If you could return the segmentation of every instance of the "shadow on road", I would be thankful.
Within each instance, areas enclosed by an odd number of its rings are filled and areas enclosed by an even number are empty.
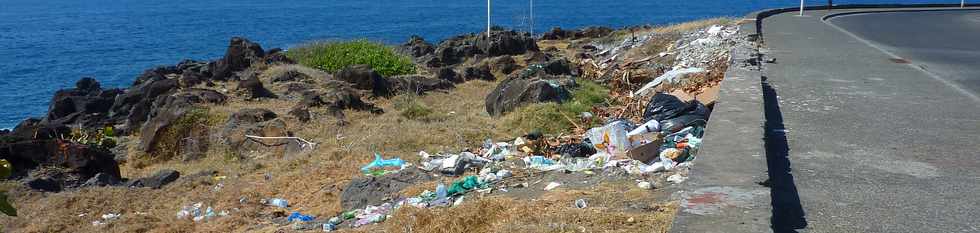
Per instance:
[[[796,186],[791,171],[791,164],[789,158],[789,147],[786,137],[786,133],[776,91],[768,82],[768,78],[763,76],[761,84],[763,94],[765,123],[765,136],[764,140],[769,176],[769,186],[771,190],[772,213],[771,220],[771,226],[774,232],[794,232],[798,229],[806,229],[807,223]]]

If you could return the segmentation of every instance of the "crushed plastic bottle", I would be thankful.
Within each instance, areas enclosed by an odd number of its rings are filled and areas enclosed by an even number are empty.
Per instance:
[[[353,210],[349,211],[342,213],[342,218],[345,220],[347,220],[355,218],[357,214],[357,212],[356,210]]]
[[[331,232],[337,229],[336,224],[330,223],[326,223],[322,225],[322,228],[323,232]]]
[[[361,168],[362,173],[366,175],[374,176],[378,176],[386,174],[391,171],[385,169],[397,168],[399,170],[404,168],[406,163],[402,159],[398,158],[390,159],[383,159],[381,154],[376,152],[375,155],[375,160]]]
[[[287,208],[288,206],[288,201],[284,199],[280,198],[274,198],[267,200],[266,203],[271,206],[274,206],[282,208]]]

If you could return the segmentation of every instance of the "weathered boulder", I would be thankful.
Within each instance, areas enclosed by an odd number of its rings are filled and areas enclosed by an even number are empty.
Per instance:
[[[321,107],[326,108],[327,113],[335,117],[341,124],[346,120],[343,110],[348,109],[363,111],[369,111],[376,114],[384,113],[382,109],[378,108],[372,104],[364,102],[360,97],[357,90],[351,87],[349,83],[333,80],[326,80],[320,89],[312,89],[303,93],[303,99],[290,111],[290,115],[301,119],[306,117],[304,111],[308,112],[310,108],[317,108]]]
[[[32,177],[34,178],[29,178],[25,180],[24,184],[29,188],[41,191],[52,192],[60,192],[62,189],[62,184],[58,180],[48,177]]]
[[[250,77],[240,82],[239,83],[236,89],[238,93],[248,99],[271,98],[276,98],[277,96],[269,90],[265,88],[262,82],[255,76],[250,76]]]
[[[276,75],[271,77],[271,82],[274,83],[292,82],[296,81],[297,82],[303,82],[312,81],[313,78],[306,74],[294,69],[289,69]]]
[[[562,28],[558,27],[553,27],[550,31],[546,32],[542,35],[542,40],[559,40],[573,37],[575,33],[572,31],[563,30]]]
[[[530,103],[551,102],[556,102],[560,103],[570,98],[570,93],[566,87],[574,86],[573,79],[565,77],[559,77],[549,76],[545,77],[516,75],[512,75],[500,83],[486,98],[486,111],[492,116],[500,116],[519,107]]]
[[[312,120],[312,114],[309,109],[308,107],[302,106],[301,105],[293,108],[288,112],[289,115],[293,117],[299,121],[303,123],[306,123]]]
[[[514,55],[523,54],[530,51],[538,51],[539,49],[533,37],[526,33],[521,33],[514,31],[493,31],[490,37],[487,37],[484,33],[477,37],[476,42],[477,47],[486,55],[492,57],[503,55]]]
[[[354,88],[362,90],[369,90],[376,96],[387,96],[391,94],[390,85],[385,78],[376,72],[368,65],[353,65],[340,70],[335,76],[339,80],[353,84]]]
[[[431,78],[419,75],[401,75],[388,78],[388,79],[392,86],[393,91],[397,93],[414,93],[420,95],[430,91],[450,89],[456,87],[453,83],[449,81],[441,79]]]
[[[383,203],[396,200],[400,198],[399,191],[414,184],[435,180],[434,177],[416,168],[407,168],[396,173],[378,177],[370,176],[353,179],[343,191],[341,195],[341,204],[344,209],[355,209],[362,208],[368,205],[379,205]]]
[[[235,72],[241,71],[246,69],[254,62],[264,62],[263,58],[266,54],[260,45],[252,42],[247,39],[239,37],[233,37],[230,42],[225,54],[223,58],[216,61],[211,68],[212,72],[212,79],[217,80],[227,80],[233,76]]]
[[[506,56],[501,56],[490,59],[489,64],[491,71],[507,75],[520,68],[516,63],[516,62],[510,55],[504,55]]]
[[[425,41],[422,37],[416,35],[412,35],[409,41],[398,47],[399,51],[410,56],[414,58],[418,58],[426,55],[431,54],[435,51],[435,47],[431,44]]]
[[[577,69],[572,66],[571,62],[564,58],[560,58],[562,59],[557,59],[546,62],[541,64],[543,72],[550,75],[566,75],[575,76],[579,73]]]
[[[103,173],[99,173],[94,176],[81,185],[81,187],[91,187],[112,186],[117,185],[121,183],[120,177],[114,177],[110,175]]]
[[[99,83],[94,78],[82,78],[76,83],[76,87],[71,89],[65,89],[57,91],[51,101],[49,108],[48,113],[42,121],[45,124],[63,124],[80,125],[87,128],[94,127],[101,127],[110,122],[108,119],[108,113],[115,100],[115,97],[123,91],[116,89],[102,90]]]
[[[453,68],[449,67],[444,67],[439,69],[436,73],[436,78],[440,80],[444,80],[453,83],[461,83],[465,81],[460,76]]]
[[[548,62],[552,60],[552,56],[549,54],[541,52],[531,52],[531,53],[525,56],[524,61],[525,64],[539,64]]]
[[[484,63],[464,68],[464,71],[462,75],[462,78],[467,81],[472,80],[480,80],[491,81],[495,80],[495,78],[491,71],[489,66]]]
[[[48,191],[59,191],[64,188],[70,188],[77,187],[90,178],[99,173],[119,178],[120,174],[118,166],[112,155],[107,149],[99,147],[79,144],[67,141],[60,141],[56,139],[45,139],[11,137],[0,143],[0,159],[7,159],[13,166],[13,178],[26,177],[25,184],[33,188]],[[67,132],[54,138],[66,137]],[[37,128],[48,127],[42,125]]]
[[[599,27],[592,26],[572,31],[564,30],[559,27],[552,28],[551,30],[543,34],[542,37],[543,40],[551,40],[572,39],[595,38],[603,37],[609,35],[614,31],[610,28],[606,27]]]
[[[201,89],[188,89],[169,95],[159,96],[154,103],[153,112],[150,113],[151,118],[142,126],[139,146],[140,150],[151,155],[171,157],[181,155],[185,161],[199,157],[206,152],[209,145],[209,128],[204,125],[193,124],[193,121],[200,121],[204,119],[195,119],[202,116],[190,116],[196,118],[184,123],[178,124],[190,111],[194,110],[193,106],[197,104],[222,104],[227,100],[226,96],[213,90]]]
[[[597,38],[607,36],[613,33],[613,28],[598,26],[591,26],[578,30],[575,34],[575,39],[590,38]]]
[[[257,153],[280,157],[287,157],[302,151],[302,147],[296,140],[288,139],[250,139],[246,135],[262,137],[289,137],[293,136],[291,132],[287,130],[285,121],[281,119],[272,111],[265,109],[243,109],[238,112],[231,115],[227,121],[220,135],[224,143],[234,149],[239,156],[249,156]]]
[[[169,169],[165,169],[157,172],[152,175],[129,182],[128,187],[145,187],[154,189],[158,189],[177,180],[180,176],[180,173],[177,171]]]
[[[286,55],[281,48],[273,48],[266,52],[264,59],[266,64],[294,64],[297,63]]]
[[[153,103],[159,96],[172,93],[178,89],[178,80],[174,79],[160,79],[156,80],[150,80],[129,88],[126,92],[117,96],[114,103],[109,112],[109,117],[115,122],[122,122],[124,124],[120,131],[125,131],[122,133],[128,133],[140,127],[148,118],[153,108]]]

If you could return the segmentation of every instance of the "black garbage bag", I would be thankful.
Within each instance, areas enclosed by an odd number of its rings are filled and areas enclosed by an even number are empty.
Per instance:
[[[583,142],[581,143],[570,143],[561,145],[557,148],[556,152],[565,157],[589,157],[597,152],[591,143]]]
[[[647,105],[644,114],[644,121],[657,120],[660,124],[662,132],[669,134],[680,130],[688,126],[705,125],[710,115],[710,109],[699,101],[695,100],[688,102],[681,101],[677,97],[670,95],[661,93],[657,93]]]
[[[647,105],[644,112],[644,122],[651,120],[656,120],[659,122],[681,115],[688,111],[690,106],[676,97],[671,95],[660,93],[656,93]]]
[[[705,116],[701,115],[693,114],[688,114],[677,117],[660,122],[661,130],[664,134],[669,134],[677,132],[689,126],[705,126],[707,122]]]

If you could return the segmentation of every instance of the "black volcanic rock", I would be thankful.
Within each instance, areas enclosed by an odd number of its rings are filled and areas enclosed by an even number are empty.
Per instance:
[[[217,80],[227,80],[233,76],[234,76],[234,72],[242,71],[249,67],[254,62],[262,62],[265,55],[265,52],[259,44],[251,42],[247,39],[239,37],[233,37],[230,42],[225,54],[223,58],[218,60],[213,63],[212,72],[212,79]]]

